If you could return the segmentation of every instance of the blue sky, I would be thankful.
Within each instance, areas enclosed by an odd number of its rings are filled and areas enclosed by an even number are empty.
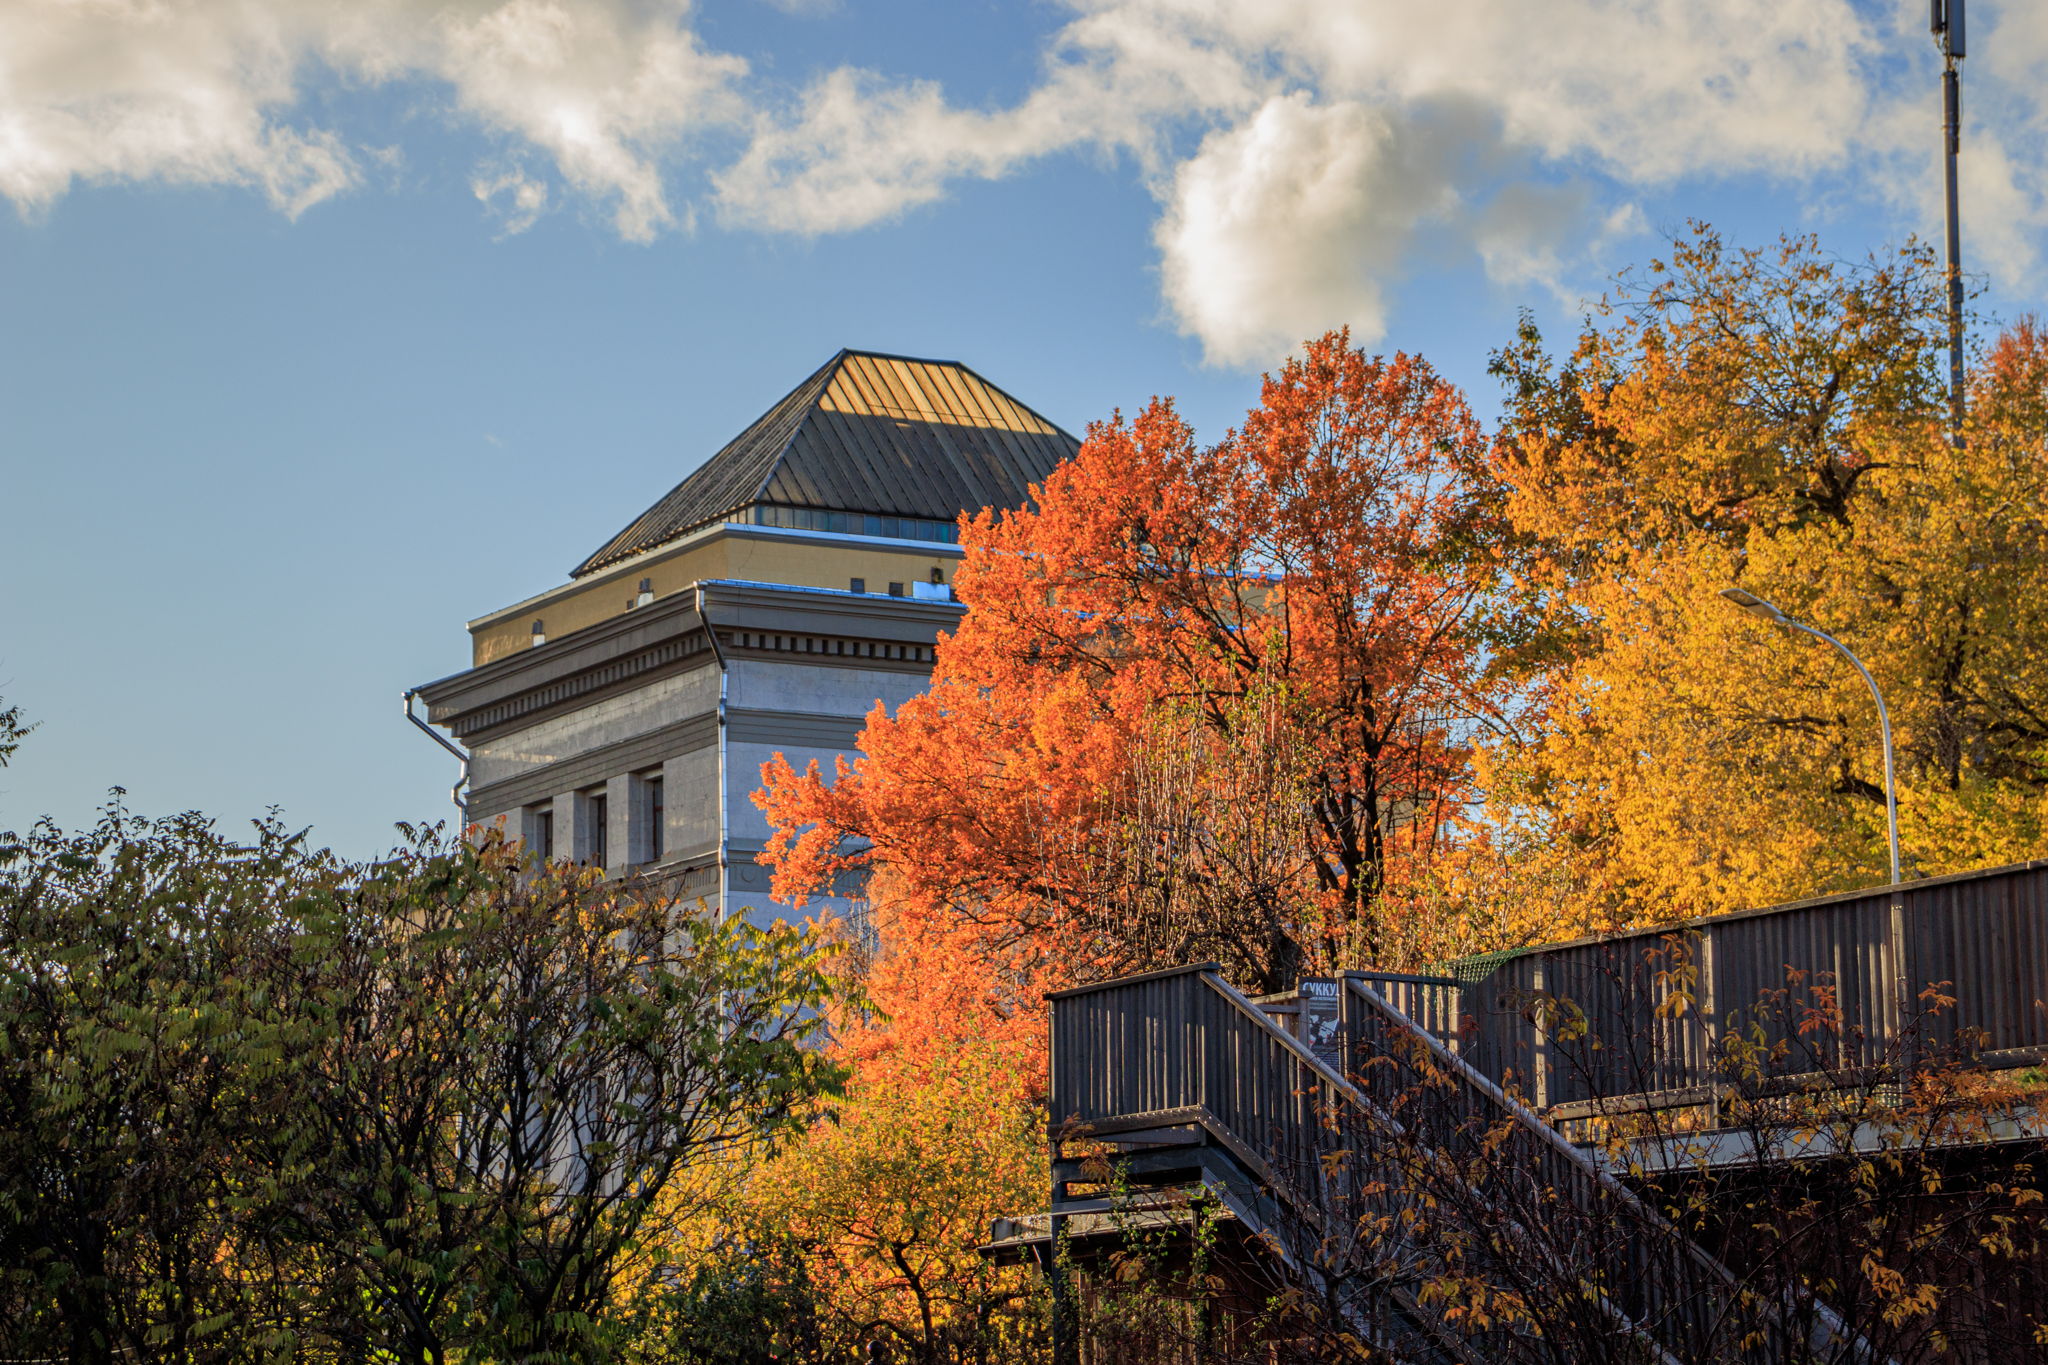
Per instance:
[[[1347,321],[1372,348],[1422,351],[1492,412],[1485,360],[1527,306],[1560,338],[1609,272],[1654,254],[1662,232],[1705,217],[1745,242],[1810,229],[1847,255],[1937,227],[1934,61],[1920,5],[1450,2],[1440,5],[1144,0],[923,4],[492,0],[68,5],[25,0],[0,15],[0,307],[1,693],[42,725],[0,779],[0,828],[87,820],[112,785],[148,814],[194,807],[236,821],[271,807],[353,856],[385,846],[393,820],[444,817],[453,764],[398,716],[401,690],[465,665],[464,620],[545,588],[842,344],[964,360],[1070,429],[1164,392],[1213,433],[1237,418],[1290,341]],[[1969,265],[2005,316],[2041,306],[2044,18],[1979,2],[1967,68]]]

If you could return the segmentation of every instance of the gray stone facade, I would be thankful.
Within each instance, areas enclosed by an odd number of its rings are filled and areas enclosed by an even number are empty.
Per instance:
[[[712,580],[520,654],[419,688],[433,723],[447,727],[471,752],[469,820],[534,845],[551,836],[553,856],[602,864],[610,875],[653,874],[669,877],[683,893],[760,921],[789,913],[768,898],[769,872],[754,861],[772,833],[753,800],[763,764],[779,753],[800,769],[814,759],[829,771],[838,756],[852,753],[866,717],[877,704],[892,710],[927,685],[936,635],[955,626],[962,610],[950,601]],[[724,726],[720,726],[720,656],[724,661]]]
[[[853,752],[866,718],[877,705],[892,710],[928,684],[937,636],[956,625],[963,611],[951,599],[960,515],[1021,506],[1079,442],[960,363],[843,350],[591,555],[559,587],[470,621],[474,668],[415,690],[428,704],[428,718],[468,747],[469,820],[556,857],[602,866],[609,876],[652,875],[729,913],[772,917],[768,871],[755,862],[772,833],[753,799],[762,765],[779,753],[799,769]]]

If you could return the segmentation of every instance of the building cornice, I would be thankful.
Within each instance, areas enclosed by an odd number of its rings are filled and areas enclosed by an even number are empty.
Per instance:
[[[697,610],[698,591],[680,591],[548,643],[418,687],[432,721],[471,743],[523,727],[668,675],[713,664],[705,619]],[[965,612],[959,603],[715,579],[700,584],[709,621],[730,656],[814,665],[929,674],[937,633],[954,626]]]

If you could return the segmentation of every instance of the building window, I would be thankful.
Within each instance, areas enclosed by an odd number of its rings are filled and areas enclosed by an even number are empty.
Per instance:
[[[608,868],[608,797],[602,790],[586,795],[583,799],[584,844],[582,861],[600,869]]]
[[[892,597],[903,597],[905,594],[905,588],[903,583],[899,582],[890,582],[888,585],[888,595]]]
[[[542,863],[554,858],[554,811],[552,802],[527,808],[524,837],[529,852]]]
[[[943,584],[945,581],[942,568],[935,566],[930,569],[929,579],[932,584],[937,585]]]
[[[850,591],[857,594],[863,594],[867,592],[865,579],[860,577],[855,577],[850,579]]]
[[[908,517],[898,517],[823,509],[757,504],[729,515],[728,520],[759,525],[896,539],[905,539],[948,544],[957,543],[957,525],[950,521]]]
[[[642,828],[640,836],[641,851],[645,856],[638,861],[652,862],[659,861],[664,851],[665,811],[663,779],[658,773],[642,779]]]

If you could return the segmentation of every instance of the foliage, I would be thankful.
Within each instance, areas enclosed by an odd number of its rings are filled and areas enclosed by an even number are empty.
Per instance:
[[[21,708],[17,705],[0,705],[0,767],[5,767],[24,738],[37,727],[22,718]]]
[[[523,872],[514,853],[489,840],[474,855],[388,862],[349,888],[350,896],[312,924],[299,960],[316,974],[309,992],[326,1041],[305,1075],[304,1112],[332,1160],[345,1244],[369,1250],[361,1271],[387,1306],[404,1349],[438,1359],[452,1325],[506,1360],[600,1357],[614,1344],[602,1319],[647,1220],[678,1173],[696,1162],[776,1139],[812,1096],[837,1088],[837,1072],[807,1041],[818,1032],[827,983],[815,955],[786,925],[763,931],[617,890],[594,873],[560,865]]]
[[[1236,1351],[1271,1354],[1282,1314],[1231,1312],[1229,1287],[1248,1268],[1240,1256],[1230,1265],[1222,1255],[1219,1229],[1227,1214],[1206,1186],[1163,1202],[1131,1186],[1126,1165],[1104,1156],[1086,1160],[1081,1171],[1094,1199],[1107,1206],[1104,1218],[1115,1236],[1078,1248],[1070,1233],[1058,1249],[1059,1270],[1073,1291],[1069,1315],[1075,1337],[1087,1343],[1090,1361],[1108,1365],[1179,1365],[1183,1361],[1229,1360]]]
[[[1252,984],[1290,983],[1300,965],[1395,952],[1402,880],[1430,862],[1466,795],[1465,732],[1496,718],[1471,625],[1494,574],[1479,475],[1484,443],[1459,394],[1417,358],[1369,359],[1333,332],[1265,381],[1261,405],[1216,445],[1201,446],[1167,400],[1093,426],[1081,452],[1034,490],[1034,508],[964,524],[956,595],[971,608],[956,634],[940,642],[932,689],[895,713],[870,715],[860,758],[828,776],[775,762],[764,769],[779,894],[812,894],[852,865],[889,865],[903,913],[921,922],[969,920],[1012,970],[1043,982],[1151,965],[1196,894],[1234,977]],[[1153,778],[1189,772],[1199,788],[1171,801],[1174,819],[1225,812],[1232,786],[1255,780],[1306,813],[1289,830],[1267,829],[1252,869],[1230,865],[1238,833],[1220,828],[1189,841],[1129,828],[1155,812],[1139,773],[1143,747],[1154,750]],[[1165,749],[1224,759],[1285,731],[1285,750],[1237,771],[1166,758]],[[1127,897],[1100,896],[1105,840],[1115,840]],[[1131,941],[1132,910],[1144,911],[1149,933]]]
[[[1602,307],[1564,363],[1550,358],[1532,324],[1493,363],[1510,388],[1509,417],[1494,457],[1515,539],[1516,596],[1502,609],[1501,664],[1540,709],[1534,726],[1513,741],[1489,744],[1481,765],[1506,850],[1571,927],[1671,918],[1807,896],[1883,879],[1886,867],[1882,756],[1873,705],[1861,678],[1824,644],[1766,627],[1717,599],[1719,589],[1738,583],[1855,648],[1887,697],[1897,737],[1904,846],[1923,874],[2031,857],[2048,837],[2048,381],[2048,340],[2029,322],[2011,328],[1975,369],[1966,443],[1952,447],[1944,433],[1942,280],[1924,249],[1856,266],[1826,258],[1809,238],[1738,252],[1700,228]]]
[[[805,1138],[765,1164],[749,1183],[741,1236],[750,1242],[782,1244],[801,1253],[827,1359],[864,1358],[872,1352],[907,1365],[983,1365],[1036,1359],[1045,1351],[1045,1308],[1039,1275],[1029,1267],[996,1267],[977,1254],[995,1218],[1042,1206],[1048,1181],[1043,1131],[1042,1029],[1035,1010],[1016,1017],[1029,1028],[1012,1027],[992,976],[949,943],[920,943],[890,927],[868,978],[870,997],[888,1014],[840,1012],[835,1023],[835,1054],[851,1063],[855,1074],[843,1098],[821,1113]]]
[[[771,1146],[842,1076],[812,1043],[832,994],[821,953],[796,931],[715,919],[566,868],[529,868],[499,843],[443,845],[426,833],[374,866],[346,867],[268,822],[238,845],[195,816],[146,824],[112,810],[94,831],[70,836],[45,823],[8,851],[0,892],[1,1143],[29,1158],[0,1168],[6,1331],[15,1352],[193,1361],[302,1358],[609,1360],[628,1342],[645,1280],[672,1271],[642,1254],[691,1166]]]
[[[690,1263],[686,1280],[657,1290],[627,1358],[651,1365],[808,1365],[832,1359],[805,1257],[788,1237],[770,1232],[756,1238],[738,1234],[738,1223],[727,1221],[722,1242],[711,1253]]]
[[[328,1293],[297,1294],[264,1246],[282,1210],[298,1192],[302,1162],[287,1134],[295,1123],[288,1073],[311,1034],[268,986],[261,964],[290,942],[294,901],[320,892],[336,870],[273,822],[258,824],[251,843],[235,843],[195,816],[147,823],[112,806],[93,829],[69,836],[44,823],[0,855],[0,1149],[11,1153],[0,1174],[0,1309],[11,1354],[60,1354],[81,1362],[127,1355],[175,1360],[257,1360],[288,1353],[295,1338],[347,1314],[347,1280]]]

